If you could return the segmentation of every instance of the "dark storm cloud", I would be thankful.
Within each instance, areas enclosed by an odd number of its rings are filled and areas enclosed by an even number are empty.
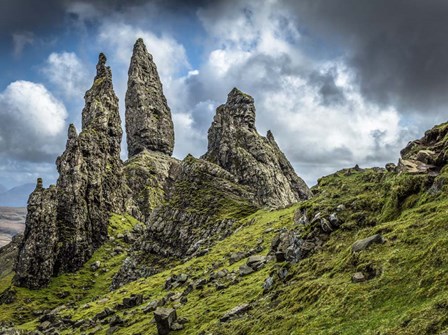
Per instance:
[[[355,70],[363,95],[377,103],[384,104],[394,104],[404,111],[427,111],[436,110],[442,104],[448,103],[448,39],[446,35],[448,31],[448,1],[444,0],[373,0],[303,0],[290,3],[298,15],[298,22],[304,31],[312,37],[323,38],[326,43],[347,56],[350,66]]]
[[[66,18],[66,11],[69,6],[77,3],[90,4],[101,13],[107,14],[107,13],[124,11],[128,8],[142,5],[150,3],[170,11],[181,12],[188,8],[195,8],[209,2],[205,0],[201,1],[185,0],[187,1],[175,0],[128,0],[124,1],[120,0],[90,0],[85,1],[67,0],[47,0],[43,1],[33,0],[5,0],[0,2],[0,40],[4,41],[11,40],[12,34],[23,33],[47,32],[52,29],[61,28]]]
[[[331,69],[325,73],[321,73],[316,71],[312,73],[309,77],[308,84],[318,87],[318,91],[320,95],[321,99],[321,104],[326,106],[342,104],[345,102],[345,96],[342,88],[337,86],[335,80],[336,75],[337,77],[336,69]]]

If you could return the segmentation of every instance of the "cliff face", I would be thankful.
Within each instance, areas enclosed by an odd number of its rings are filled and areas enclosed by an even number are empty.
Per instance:
[[[138,39],[135,43],[129,69],[128,85],[125,102],[126,109],[125,116],[126,121],[127,143],[129,159],[125,165],[125,173],[128,185],[131,191],[133,201],[135,205],[132,211],[132,215],[142,221],[147,222],[152,211],[166,200],[166,194],[173,181],[173,173],[179,164],[178,160],[171,157],[174,145],[174,128],[169,107],[166,100],[156,66],[142,39]]]
[[[41,181],[29,199],[25,236],[19,253],[15,280],[18,285],[34,288],[46,285],[52,276],[62,272],[77,270],[91,257],[93,253],[107,238],[107,226],[110,212],[124,212],[127,195],[123,179],[123,166],[120,157],[120,149],[122,133],[118,105],[118,99],[113,91],[111,70],[106,65],[106,56],[100,54],[93,86],[85,95],[85,107],[82,113],[82,131],[78,136],[74,126],[70,124],[65,152],[56,160],[59,176],[56,187],[42,189]]]
[[[171,156],[174,145],[174,129],[170,109],[167,104],[157,70],[157,68],[142,39],[138,39],[135,43],[129,71],[128,88],[126,94],[126,125],[127,139],[129,158],[146,149],[152,151],[161,152]]]
[[[28,202],[28,212],[26,220],[26,226],[23,239],[19,248],[18,259],[15,268],[15,285],[33,288],[38,288],[46,285],[51,278],[56,260],[56,252],[58,239],[56,223],[57,195],[56,187],[51,187],[45,190],[42,186],[42,181],[40,178],[37,183],[36,188],[30,196]]]
[[[212,124],[208,132],[208,150],[203,158],[220,166],[238,178],[239,182],[252,188],[255,192],[256,198],[260,204],[275,207],[288,205],[298,201],[307,199],[311,196],[311,192],[303,180],[297,176],[289,162],[279,148],[271,132],[268,132],[267,138],[258,134],[255,125],[255,110],[254,101],[252,97],[235,88],[229,93],[227,103],[218,107]]]
[[[229,95],[227,103],[219,108],[209,132],[209,148],[202,160],[188,156],[181,162],[171,156],[174,144],[174,130],[170,112],[155,65],[141,38],[135,44],[129,70],[128,89],[126,93],[126,125],[129,160],[123,164],[120,158],[122,132],[117,98],[113,90],[111,70],[106,65],[106,56],[100,54],[94,83],[85,96],[85,107],[82,112],[82,130],[79,135],[72,124],[69,128],[66,149],[56,162],[59,174],[57,185],[45,190],[40,182],[29,201],[26,233],[19,251],[15,281],[16,285],[34,288],[45,286],[54,275],[79,270],[108,239],[108,224],[111,213],[128,213],[147,224],[133,245],[134,252],[116,277],[115,286],[155,271],[145,271],[145,267],[152,267],[153,263],[144,261],[149,254],[162,258],[185,258],[204,252],[218,240],[227,236],[235,230],[235,222],[262,206],[285,206],[307,198],[311,195],[307,186],[295,173],[291,165],[279,148],[270,132],[266,138],[259,135],[255,127],[255,109],[253,99],[235,88]]]

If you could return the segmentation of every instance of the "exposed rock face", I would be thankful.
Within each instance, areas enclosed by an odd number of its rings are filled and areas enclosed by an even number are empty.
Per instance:
[[[229,93],[227,103],[218,107],[212,124],[208,132],[208,150],[203,158],[220,166],[238,178],[239,183],[247,185],[255,191],[256,198],[260,204],[275,207],[288,205],[295,202],[309,198],[312,194],[304,181],[296,175],[291,165],[279,148],[271,132],[268,132],[267,137],[259,135],[255,126],[255,110],[254,101],[252,97],[235,88]]]
[[[85,95],[85,107],[82,113],[82,131],[77,137],[75,128],[70,125],[66,150],[57,161],[57,165],[60,176],[57,183],[58,193],[58,208],[57,223],[59,239],[62,244],[58,251],[58,257],[55,271],[60,272],[77,270],[90,258],[93,253],[107,238],[108,219],[111,212],[124,212],[126,194],[124,193],[122,163],[120,156],[120,150],[122,134],[121,123],[118,107],[118,99],[113,91],[111,69],[105,65],[106,59],[104,55],[100,53],[97,72],[92,88]]]
[[[179,167],[180,162],[176,159],[165,154],[158,152],[144,150],[132,157],[126,162],[124,170],[126,181],[132,193],[132,199],[135,205],[131,212],[134,217],[143,222],[147,222],[153,210],[163,204],[167,199],[171,186],[174,182],[175,175]]]
[[[78,136],[74,125],[69,126],[66,150],[56,161],[59,174],[57,186],[43,190],[41,180],[29,200],[25,234],[18,258],[15,281],[18,285],[33,288],[41,287],[47,284],[52,276],[62,272],[77,270],[91,257],[93,253],[107,238],[107,229],[110,212],[124,212],[127,192],[123,182],[123,168],[120,156],[120,149],[122,133],[117,98],[113,90],[110,68],[105,65],[106,57],[100,53],[96,76],[92,87],[85,95],[85,107],[82,114],[82,131]]]
[[[30,196],[28,202],[28,212],[26,220],[26,227],[21,245],[19,249],[18,260],[15,269],[16,274],[15,279],[16,286],[23,286],[34,289],[44,286],[48,283],[52,275],[56,257],[56,250],[58,241],[56,223],[57,193],[56,187],[51,187],[45,190],[42,186],[42,180],[38,179],[37,185],[35,190]]]
[[[425,132],[425,135],[421,139],[412,141],[401,151],[401,158],[399,161],[398,169],[405,172],[412,173],[427,173],[436,175],[440,170],[448,161],[447,145],[448,127],[448,123],[444,123],[433,128]]]
[[[126,124],[127,140],[129,157],[132,157],[145,149],[164,153],[168,155],[172,155],[174,144],[174,129],[170,109],[165,98],[156,66],[153,61],[152,57],[148,52],[142,39],[138,39],[135,43],[129,71],[128,88],[126,94]]]
[[[257,209],[250,201],[254,196],[247,188],[237,184],[235,178],[217,165],[187,155],[182,163],[168,203],[155,210],[151,216],[148,227],[148,241],[143,248],[146,252],[152,252],[159,255],[183,257],[193,254],[202,246],[207,246],[208,241],[224,237],[232,232],[232,225],[241,215],[240,211],[246,214]]]
[[[199,254],[206,251],[209,246],[216,241],[229,235],[234,231],[234,224],[237,220],[250,214],[258,209],[254,202],[254,195],[248,187],[237,183],[235,177],[217,165],[200,159],[195,158],[189,155],[185,158],[177,169],[172,172],[172,178],[176,180],[169,190],[169,194],[165,203],[153,211],[147,224],[147,231],[135,247],[136,252],[125,261],[120,271],[115,277],[112,287],[116,288],[129,281],[154,274],[158,270],[147,259],[149,254],[155,257],[174,257],[181,258]]]

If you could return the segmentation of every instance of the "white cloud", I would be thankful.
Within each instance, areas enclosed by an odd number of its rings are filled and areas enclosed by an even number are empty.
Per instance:
[[[153,55],[154,60],[157,65],[159,75],[163,78],[165,82],[169,82],[173,77],[177,76],[178,72],[190,68],[185,51],[184,47],[169,35],[163,35],[159,36],[148,30],[138,28],[126,23],[119,23],[106,20],[103,22],[99,36],[99,42],[104,45],[113,52],[115,58],[125,66],[129,66],[131,55],[132,55],[133,45],[138,38],[143,38],[147,47],[149,52]]]
[[[185,82],[188,78],[197,76],[200,73],[196,70],[190,71],[191,67],[188,61],[184,47],[169,35],[164,35],[158,36],[149,30],[136,27],[130,24],[115,22],[120,19],[115,17],[113,21],[105,20],[103,21],[98,38],[98,43],[109,56],[110,63],[112,67],[116,84],[115,89],[117,94],[120,98],[120,109],[123,115],[125,110],[124,102],[124,98],[127,87],[127,72],[132,54],[133,46],[138,37],[143,39],[148,50],[152,55],[162,82],[165,95],[172,112],[176,131],[176,145],[182,146],[182,139],[188,138],[192,140],[194,131],[191,126],[185,113],[185,102],[187,98],[186,93]],[[126,149],[123,140],[122,157],[126,158]],[[182,156],[185,152],[177,150],[176,151]],[[195,151],[186,149],[187,153]],[[192,141],[191,148],[195,148]],[[124,120],[124,114],[121,119]]]
[[[228,92],[234,85],[254,96],[257,110],[257,126],[262,133],[272,128],[277,140],[300,174],[312,185],[318,177],[336,169],[356,164],[375,165],[398,159],[398,151],[405,143],[401,136],[404,130],[400,124],[400,115],[394,108],[381,108],[364,100],[352,77],[350,70],[345,67],[343,59],[322,62],[307,56],[305,44],[292,16],[278,5],[277,0],[259,3],[241,1],[237,4],[224,3],[218,8],[214,6],[200,10],[199,16],[208,35],[207,42],[208,56],[193,79],[195,84],[189,86],[191,96],[198,98],[188,110],[194,120],[192,126],[205,135],[211,118],[206,127],[203,118],[208,114],[198,107],[208,99],[213,99],[215,106],[224,102]],[[323,104],[324,80],[333,80],[331,88],[343,98],[337,103]],[[323,81],[315,84],[311,80],[313,74],[320,76]]]
[[[83,93],[88,89],[89,81],[89,74],[84,65],[75,53],[71,52],[63,52],[59,53],[53,52],[48,57],[42,71],[48,79],[50,83],[55,86],[56,91],[60,92],[63,96],[69,99],[82,97]]]
[[[1,155],[10,159],[16,159],[25,161],[42,162],[53,160],[56,154],[59,154],[64,145],[67,112],[64,104],[55,98],[43,85],[26,81],[17,81],[10,84],[4,91],[0,93],[0,147]]]

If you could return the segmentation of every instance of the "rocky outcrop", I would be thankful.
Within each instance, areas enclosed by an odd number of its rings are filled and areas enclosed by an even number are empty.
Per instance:
[[[51,187],[45,190],[42,185],[42,179],[38,178],[36,188],[30,196],[28,202],[26,223],[26,227],[18,255],[18,261],[15,268],[16,275],[15,282],[17,286],[24,286],[35,289],[46,285],[49,281],[52,275],[56,257],[56,251],[58,239],[56,224],[57,192],[56,187]]]
[[[148,226],[147,240],[144,244],[143,250],[160,255],[182,257],[190,255],[202,248],[206,247],[209,242],[229,235],[232,231],[232,226],[238,218],[253,212],[256,208],[251,201],[254,197],[248,188],[237,184],[234,176],[216,165],[187,155],[182,163],[168,203],[156,209],[151,216]]]
[[[208,247],[218,240],[226,237],[234,231],[234,225],[236,221],[256,211],[257,207],[254,202],[254,195],[248,187],[238,184],[235,177],[217,165],[188,155],[182,162],[173,176],[175,182],[169,190],[166,202],[152,212],[147,224],[147,231],[135,247],[136,252],[125,261],[121,269],[114,279],[112,287],[116,288],[129,281],[154,274],[157,270],[154,266],[154,258],[148,259],[148,254],[160,258],[168,258],[172,257],[181,258],[206,253]]]
[[[175,180],[175,176],[179,168],[180,162],[176,159],[165,154],[158,152],[144,150],[129,159],[125,164],[124,171],[126,178],[126,182],[131,192],[134,205],[131,211],[132,216],[143,222],[147,222],[153,210],[167,201],[171,187]]]
[[[123,169],[120,153],[122,132],[117,98],[113,90],[111,71],[106,65],[106,57],[100,53],[97,69],[97,73],[92,88],[85,94],[85,107],[82,113],[82,132],[78,135],[74,126],[70,125],[68,132],[68,138],[65,152],[56,161],[59,176],[56,187],[44,189],[40,180],[29,200],[25,235],[18,257],[15,280],[17,285],[33,288],[45,286],[53,275],[63,272],[77,270],[92,256],[93,252],[105,242],[108,237],[108,224],[110,212],[124,212],[127,193],[123,180]]]
[[[448,137],[448,123],[445,123],[432,128],[424,133],[426,134],[420,139],[409,142],[407,146],[401,151],[401,159],[399,160],[398,169],[404,172],[417,174],[420,173],[428,173],[436,176],[440,170],[448,161],[447,141]]]
[[[96,249],[104,243],[108,236],[107,231],[109,216],[111,212],[124,212],[126,196],[123,185],[123,166],[120,155],[122,132],[117,98],[113,90],[111,70],[105,65],[106,59],[104,55],[100,53],[97,72],[92,88],[85,93],[85,107],[82,112],[82,132],[77,136],[75,127],[70,125],[66,150],[57,160],[57,167],[60,175],[57,182],[58,194],[57,225],[60,244],[55,272],[75,271],[80,268],[91,256]]]
[[[218,107],[212,124],[208,132],[208,150],[203,158],[220,166],[236,177],[239,183],[249,186],[255,193],[257,201],[261,204],[274,207],[285,206],[311,197],[311,192],[303,180],[297,176],[289,162],[279,148],[271,132],[268,132],[267,137],[259,135],[255,126],[255,110],[254,101],[252,97],[235,88],[229,93],[227,103]]]
[[[157,68],[142,39],[138,39],[135,44],[129,70],[128,88],[126,94],[126,127],[128,150],[129,158],[146,149],[152,151],[161,152],[171,156],[174,145],[174,131],[171,113],[164,95]]]

